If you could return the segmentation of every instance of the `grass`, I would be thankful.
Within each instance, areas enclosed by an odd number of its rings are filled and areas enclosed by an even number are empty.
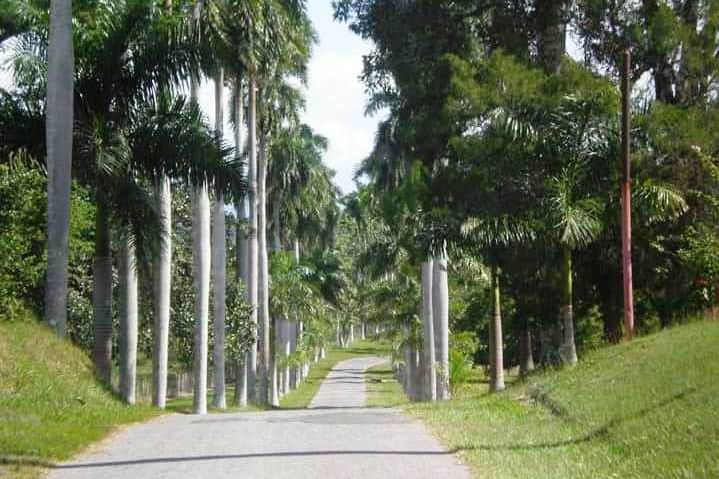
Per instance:
[[[33,478],[41,475],[41,466],[67,459],[90,444],[104,437],[117,426],[148,419],[160,413],[147,406],[128,407],[95,380],[92,366],[86,355],[66,341],[59,340],[45,327],[33,321],[11,323],[0,320],[0,478]]]
[[[233,405],[234,391],[234,386],[226,386],[226,394],[227,408],[223,410],[212,407],[213,391],[208,389],[207,397],[208,413],[233,413],[255,411],[261,410],[260,406],[250,405],[243,407],[238,407]],[[176,398],[168,399],[166,406],[166,411],[183,414],[192,414],[193,396],[184,396]]]
[[[405,405],[409,402],[399,383],[394,377],[391,364],[387,363],[368,369],[366,377],[367,405],[370,407],[397,407]]]
[[[358,341],[352,347],[344,349],[332,348],[328,350],[326,357],[313,366],[308,376],[297,389],[289,393],[282,398],[280,402],[281,408],[290,409],[307,408],[318,391],[322,382],[326,377],[332,368],[339,362],[357,357],[368,356],[378,356],[389,355],[389,345],[380,342],[364,341]]]
[[[705,321],[675,328],[625,344],[608,347],[588,354],[575,368],[539,373],[524,381],[518,381],[501,394],[488,395],[484,381],[467,386],[459,398],[443,404],[414,404],[405,408],[408,412],[428,423],[449,449],[459,453],[472,468],[477,478],[593,478],[718,478],[719,470],[719,323]]]

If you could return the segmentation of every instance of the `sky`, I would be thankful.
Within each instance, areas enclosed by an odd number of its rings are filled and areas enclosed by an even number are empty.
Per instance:
[[[307,106],[302,118],[303,122],[311,126],[315,132],[329,139],[329,147],[324,160],[336,173],[335,182],[345,194],[355,190],[353,176],[357,166],[371,151],[377,124],[382,117],[382,112],[370,118],[364,115],[367,97],[359,77],[362,70],[362,57],[371,50],[372,46],[351,32],[347,25],[334,21],[331,0],[309,0],[308,5],[309,14],[319,38],[319,43],[315,46],[308,70],[309,76],[305,93]],[[204,83],[200,89],[199,100],[208,118],[214,119],[214,87],[209,83]],[[224,131],[231,131],[227,123]]]

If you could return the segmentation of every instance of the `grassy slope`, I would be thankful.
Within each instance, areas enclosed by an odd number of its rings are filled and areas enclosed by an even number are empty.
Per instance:
[[[389,346],[385,344],[381,343],[366,341],[358,341],[351,348],[343,349],[331,348],[328,352],[326,358],[321,360],[316,364],[312,366],[309,376],[303,381],[299,388],[291,392],[282,398],[280,404],[282,408],[294,409],[307,407],[315,396],[322,382],[333,367],[339,362],[356,357],[365,356],[384,356],[389,355]]]
[[[719,322],[702,322],[676,328],[626,344],[609,347],[589,354],[575,368],[539,374],[524,382],[518,382],[502,394],[489,396],[484,385],[472,385],[457,399],[445,404],[432,405],[420,404],[409,406],[408,411],[426,421],[450,449],[458,451],[471,466],[478,478],[718,478],[719,472]]]
[[[0,477],[33,477],[40,472],[35,465],[67,459],[84,447],[103,437],[116,426],[146,419],[158,413],[147,407],[128,407],[95,381],[91,363],[85,354],[67,342],[58,340],[47,328],[34,322],[14,323],[0,321]]]

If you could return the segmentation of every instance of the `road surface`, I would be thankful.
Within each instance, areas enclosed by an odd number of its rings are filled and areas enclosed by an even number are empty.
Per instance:
[[[360,358],[341,362],[333,369],[321,386],[309,409],[199,416],[174,414],[126,429],[90,452],[71,461],[57,466],[49,472],[48,479],[161,479],[238,479],[375,479],[426,479],[435,478],[470,479],[469,472],[431,436],[424,426],[395,409],[366,408],[364,372],[367,368],[384,361],[378,358]]]

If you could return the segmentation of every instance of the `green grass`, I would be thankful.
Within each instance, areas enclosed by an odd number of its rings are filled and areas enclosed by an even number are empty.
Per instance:
[[[408,400],[399,383],[394,377],[391,364],[387,363],[368,369],[366,377],[367,405],[370,407],[396,407],[408,404]]]
[[[502,394],[487,395],[485,383],[470,384],[459,398],[444,404],[417,404],[406,407],[407,411],[427,422],[449,449],[458,452],[471,467],[478,478],[623,478],[718,478],[719,473],[719,323],[705,321],[676,328],[626,344],[608,347],[588,354],[576,367],[540,373],[524,381],[518,381]]]
[[[23,478],[37,477],[41,471],[41,465],[67,459],[88,445],[102,438],[119,425],[145,420],[159,413],[147,406],[128,407],[95,380],[92,366],[87,356],[68,342],[59,340],[45,327],[33,321],[13,323],[0,321],[0,477]]]
[[[281,408],[292,409],[307,408],[318,391],[322,382],[326,377],[332,368],[338,363],[345,360],[363,356],[380,356],[389,355],[389,345],[381,342],[363,341],[357,341],[354,346],[344,349],[332,348],[328,350],[326,358],[313,365],[307,378],[301,383],[300,387],[284,396],[280,402]]]
[[[226,393],[227,408],[222,410],[212,407],[213,392],[208,389],[207,397],[208,413],[232,413],[256,411],[262,410],[259,406],[249,405],[245,407],[237,407],[233,405],[234,391],[234,386],[227,386]],[[168,399],[166,406],[166,411],[183,414],[188,414],[192,413],[193,400],[193,396],[181,396],[183,397]]]

